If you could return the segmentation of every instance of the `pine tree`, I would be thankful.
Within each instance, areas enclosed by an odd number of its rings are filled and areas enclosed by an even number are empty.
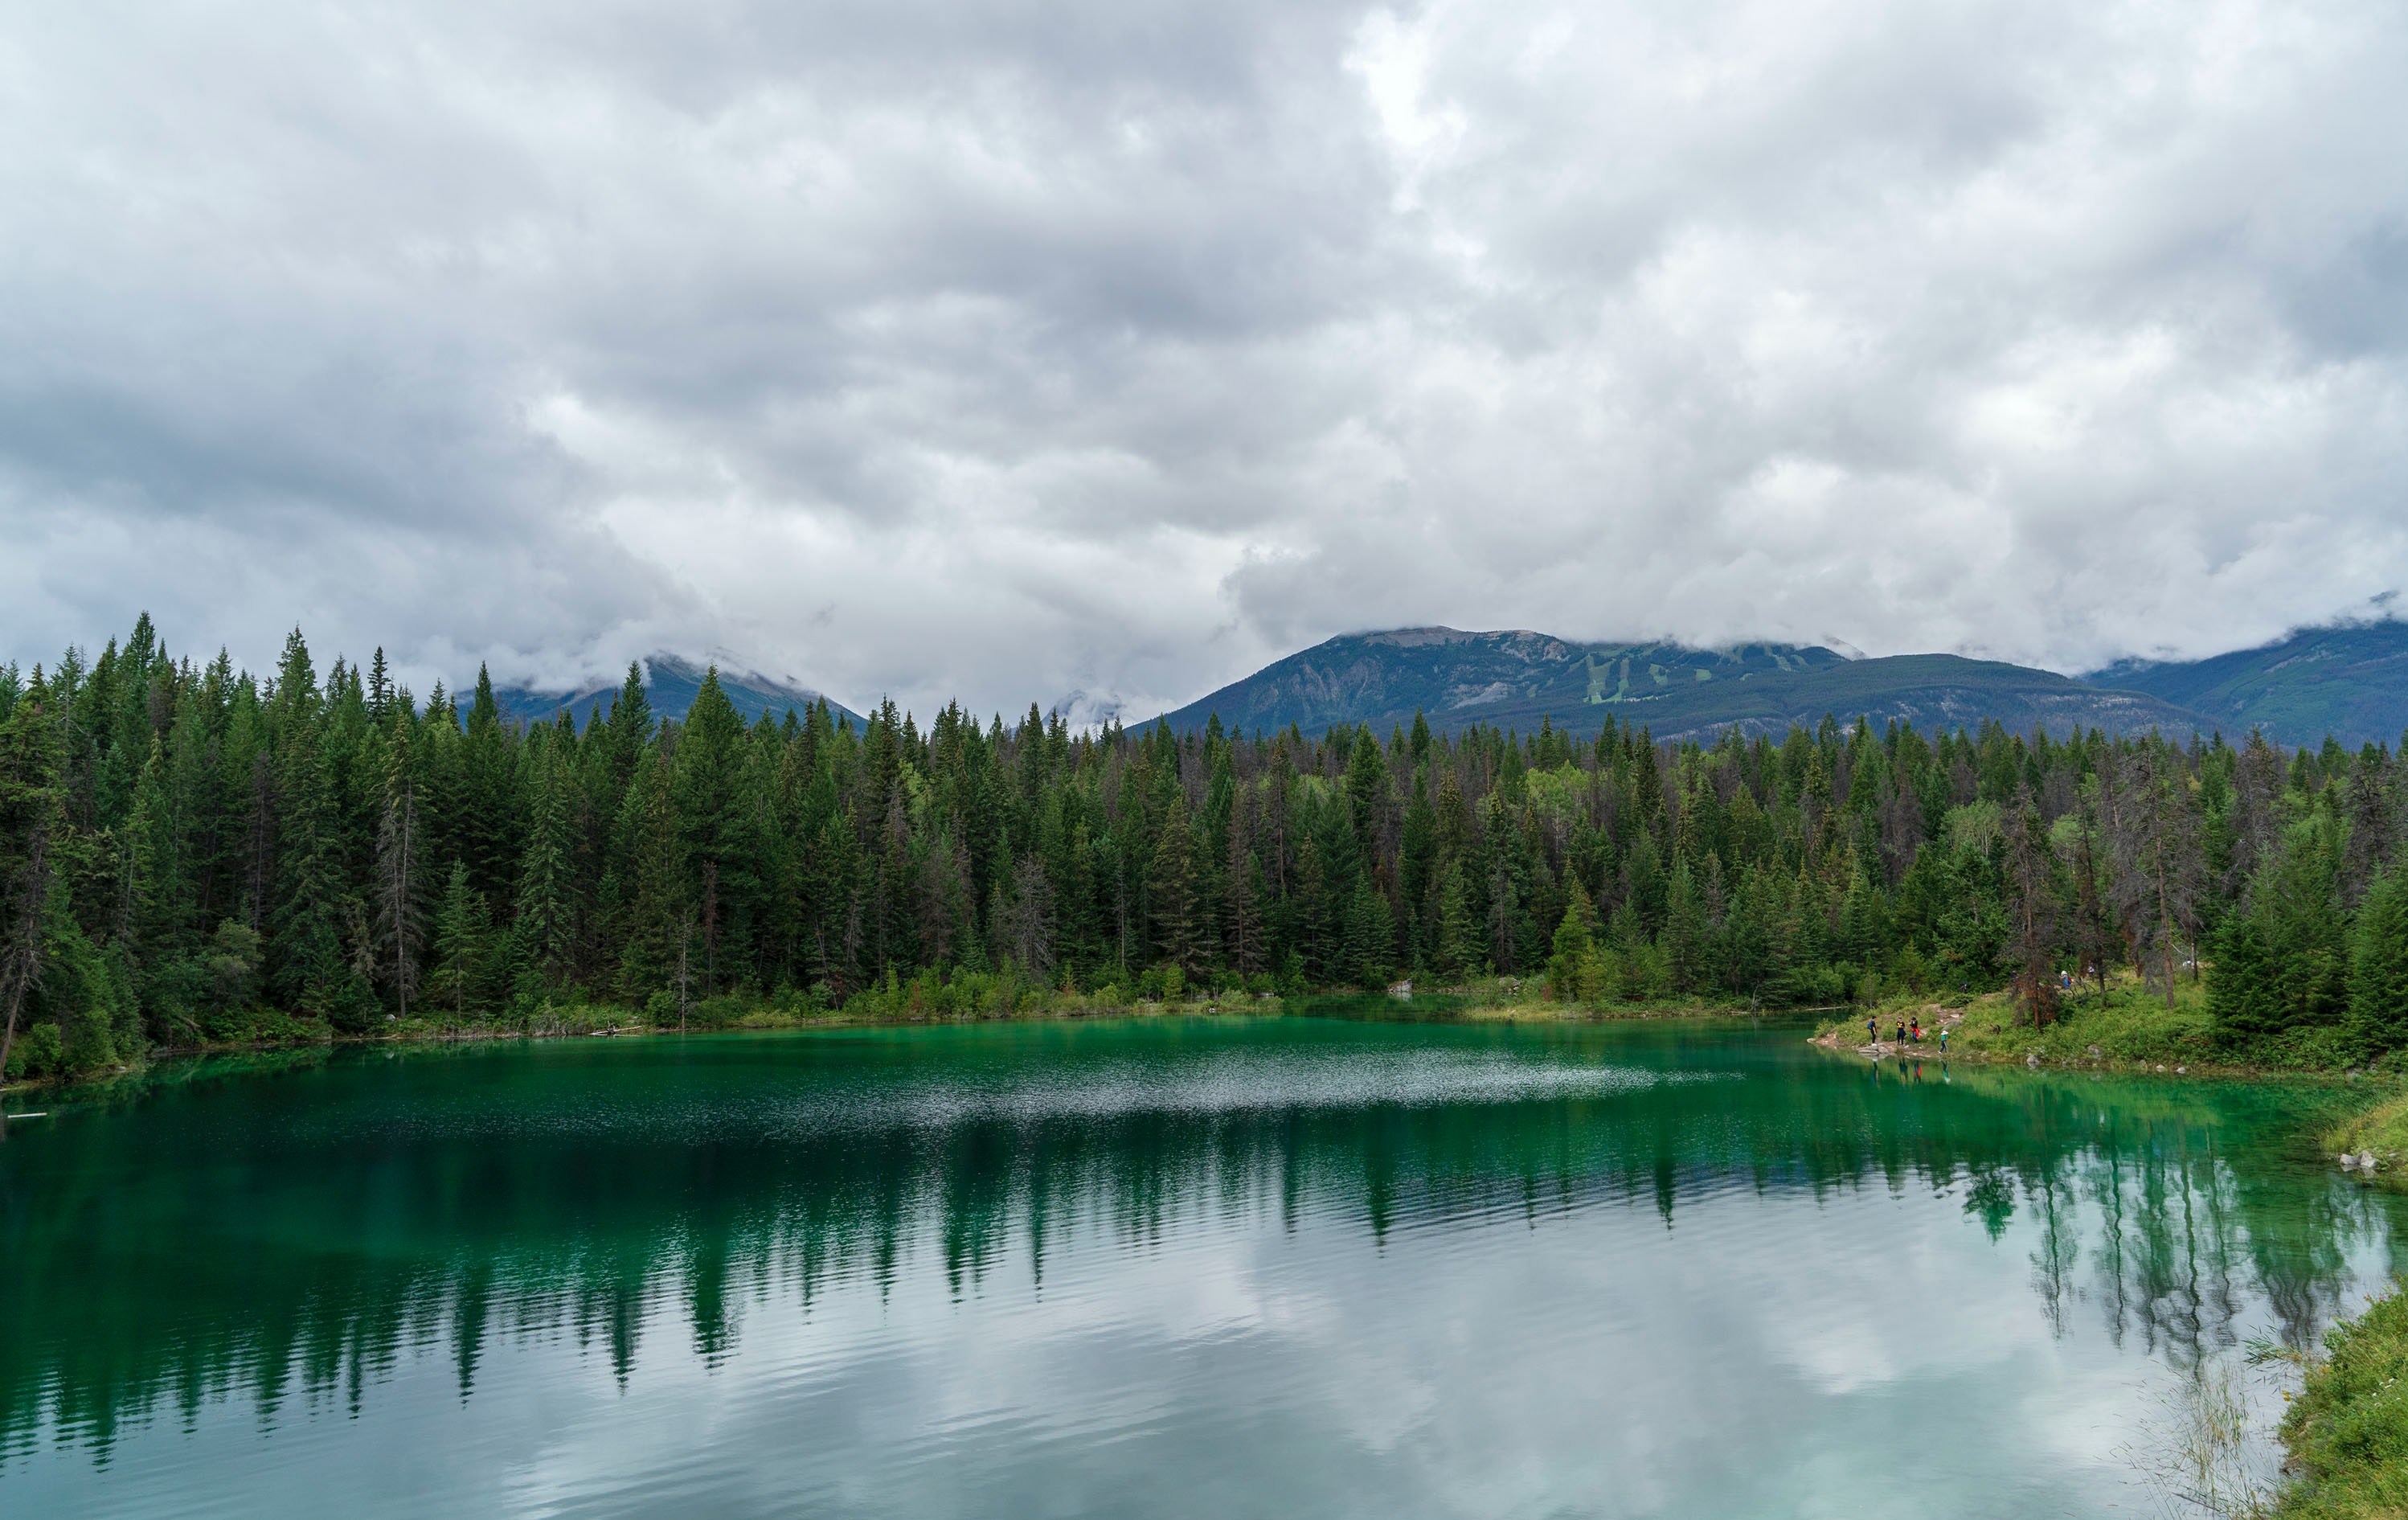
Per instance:
[[[2198,934],[2198,895],[2201,871],[2198,824],[2181,754],[2154,743],[2138,748],[2120,766],[2118,814],[2114,821],[2115,847],[2114,900],[2142,964],[2160,977],[2167,1006],[2173,1007],[2175,965],[2181,945]]]
[[[529,971],[545,986],[556,985],[566,977],[574,947],[575,917],[567,767],[547,748],[537,756],[533,784],[535,810],[526,850],[519,869],[516,928],[520,952]]]
[[[287,1008],[319,1018],[355,1011],[345,997],[351,970],[341,946],[342,889],[337,821],[322,755],[320,708],[307,651],[297,631],[290,638],[278,679],[276,896],[275,931],[271,946],[271,988]]]
[[[464,738],[459,746],[458,791],[454,801],[459,855],[470,868],[472,885],[488,902],[510,899],[514,870],[523,850],[523,801],[520,788],[514,731],[504,725],[488,671],[480,666]]]
[[[1674,990],[1686,995],[1699,990],[1704,985],[1711,926],[1687,858],[1677,859],[1671,875],[1662,944],[1667,969]]]
[[[679,734],[675,759],[676,800],[697,918],[699,979],[708,996],[726,979],[741,979],[751,971],[752,932],[758,917],[760,885],[754,823],[759,811],[747,771],[748,736],[741,718],[724,694],[714,667],[708,669]],[[968,915],[953,904],[955,863],[948,858],[923,874],[923,881],[946,896],[946,931],[954,933]],[[929,947],[951,943],[950,939],[923,937]],[[931,949],[938,961],[951,956]]]
[[[376,852],[376,915],[374,928],[379,970],[395,995],[398,1016],[408,1019],[410,1002],[419,986],[424,937],[423,901],[425,892],[421,867],[424,832],[421,817],[421,789],[410,735],[406,727],[397,730],[391,745]]]
[[[1367,873],[1357,873],[1346,913],[1341,954],[1346,979],[1367,991],[1385,986],[1393,961],[1395,919],[1391,909]]]
[[[2207,1008],[2217,1040],[2229,1048],[2239,1048],[2280,1031],[2286,1022],[2273,970],[2266,925],[2260,915],[2249,913],[2229,914],[2218,930],[2214,968],[2207,981]]]
[[[1052,888],[1041,863],[1032,854],[1022,856],[1014,871],[1008,896],[1003,882],[997,882],[998,911],[995,916],[999,946],[1023,973],[1042,983],[1050,983],[1055,968],[1055,931]]]
[[[1200,968],[1197,965],[1192,874],[1193,847],[1183,796],[1174,796],[1156,834],[1148,883],[1148,893],[1158,959],[1192,976]]]
[[[1223,949],[1233,969],[1246,978],[1260,973],[1266,966],[1259,905],[1259,874],[1251,847],[1251,828],[1242,817],[1235,818],[1228,829],[1225,885]]]
[[[2028,785],[2020,789],[2006,820],[2003,882],[2010,929],[2001,957],[2016,968],[2015,991],[2037,1029],[2054,1016],[2058,1002],[2054,973],[2057,946],[2058,904],[2054,875],[2056,857],[2048,844],[2039,812]]]
[[[1662,929],[1667,907],[1665,877],[1657,846],[1652,831],[1641,829],[1626,857],[1623,882],[1625,898],[1632,904],[1647,938],[1652,940]]]
[[[1584,1002],[1595,994],[1596,952],[1591,902],[1576,879],[1572,883],[1563,916],[1555,933],[1547,970],[1549,989],[1554,998],[1568,1003]]]
[[[1463,867],[1458,863],[1448,869],[1440,891],[1437,937],[1434,964],[1442,978],[1458,982],[1480,974],[1482,928],[1471,909]]]
[[[435,967],[428,980],[428,992],[439,1005],[448,1005],[455,1018],[464,1018],[472,1008],[481,1008],[485,984],[489,909],[471,884],[471,878],[465,861],[453,861],[437,915],[435,928]]]
[[[15,700],[0,727],[0,1072],[4,1072],[28,1001],[44,982],[46,925],[53,908],[52,835],[58,825],[56,736],[42,698],[37,667],[34,692]]]
[[[1346,791],[1356,850],[1367,857],[1377,851],[1388,804],[1388,776],[1379,745],[1367,726],[1356,733],[1346,770]]]
[[[1770,930],[1767,922],[1761,875],[1753,866],[1742,869],[1740,886],[1726,919],[1723,939],[1725,984],[1735,992],[1744,992],[1756,998],[1774,971]]]
[[[623,994],[639,1004],[671,983],[681,954],[688,953],[692,905],[686,861],[667,755],[655,750],[652,759],[639,769],[623,808],[631,842],[634,896],[625,916],[619,981]]]
[[[1297,934],[1311,977],[1326,985],[1340,980],[1337,939],[1332,922],[1332,907],[1318,844],[1312,834],[1307,831],[1297,851],[1297,885],[1292,895],[1296,907]]]
[[[2377,874],[2360,907],[2354,937],[2351,976],[2350,1029],[2362,1056],[2408,1048],[2408,874],[2397,869]]]

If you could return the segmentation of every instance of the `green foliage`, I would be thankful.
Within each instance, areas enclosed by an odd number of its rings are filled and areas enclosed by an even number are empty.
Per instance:
[[[2198,1007],[2196,962],[2209,961],[2229,1057],[2292,1064],[2378,1056],[2407,1042],[2399,894],[2381,874],[2406,796],[2388,753],[2197,745],[1819,723],[1667,744],[1624,720],[1741,671],[1853,681],[1856,669],[1756,650],[1727,666],[1631,649],[1580,678],[1592,725],[1445,733],[1427,722],[1253,734],[1222,726],[1081,733],[1035,710],[1015,726],[946,706],[925,725],[888,703],[857,726],[825,706],[749,721],[714,672],[697,671],[681,721],[662,722],[638,671],[590,723],[516,721],[482,673],[461,702],[439,686],[423,700],[339,658],[323,674],[296,633],[271,678],[170,658],[146,622],[126,643],[0,681],[0,993],[18,1030],[52,1025],[69,1067],[128,1063],[150,1046],[428,1027],[570,1028],[611,1007],[689,1026],[867,1009],[881,1017],[989,1016],[996,1007],[1173,1004],[1250,991],[1543,982],[1567,1010],[1683,999],[1760,1006],[1988,994],[2016,967],[2029,991],[2077,967],[2094,992],[2137,947],[2161,995]]]
[[[66,1070],[64,1042],[55,1023],[40,1023],[31,1026],[11,1048],[6,1070],[6,1081],[58,1076]]]
[[[2408,1048],[2408,872],[2394,870],[2379,876],[2359,911],[2352,946],[2350,1009],[2351,1032],[2359,1049],[2369,1054]]]
[[[2353,1520],[2408,1513],[2408,1298],[2395,1288],[2353,1321],[2327,1333],[2324,1356],[2309,1366],[2300,1393],[2286,1412],[2281,1433],[2302,1477],[2283,1494],[2274,1513],[2286,1520]]]
[[[2210,1004],[2219,1038],[2231,1050],[2277,1038],[2291,1031],[2337,1025],[2349,1004],[2350,933],[2339,891],[2339,850],[2329,820],[2311,820],[2293,828],[2278,852],[2267,858],[2250,883],[2248,896],[2226,920],[2217,940],[2217,963],[2210,981]]]

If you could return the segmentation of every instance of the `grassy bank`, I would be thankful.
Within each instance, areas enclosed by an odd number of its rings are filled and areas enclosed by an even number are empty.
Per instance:
[[[2056,1019],[2036,1030],[2005,992],[1942,998],[1904,996],[1826,1020],[1813,1038],[1832,1049],[1866,1048],[1865,1020],[1876,1021],[1882,1054],[1889,1054],[1896,1025],[1920,1019],[1927,1039],[1914,1054],[1936,1054],[1938,1028],[1948,1028],[1950,1058],[2114,1069],[2243,1075],[2270,1073],[2339,1073],[2361,1069],[2383,1075],[2400,1074],[2401,1064],[2394,1056],[2360,1069],[2341,1030],[2328,1028],[2304,1029],[2235,1048],[2216,1040],[2203,988],[2189,980],[2178,980],[2172,1003],[2128,976],[2100,990],[2070,994]]]
[[[2282,1520],[2364,1520],[2408,1515],[2408,1296],[2394,1290],[2354,1321],[2328,1333],[2324,1356],[2308,1367],[2300,1394],[2292,1401],[2280,1430],[2299,1479],[2285,1489],[2272,1512]]]
[[[1746,1016],[1750,1013],[1812,1011],[1754,1008],[1748,1002],[1689,997],[1669,997],[1632,1000],[1606,997],[1584,1000],[1557,1000],[1545,997],[1538,981],[1493,977],[1455,987],[1438,989],[1434,996],[1449,1000],[1454,1016],[1475,1022],[1572,1023],[1646,1019]],[[1412,1000],[1417,1005],[1429,1000],[1431,995],[1417,991]]]
[[[2408,1173],[2401,1169],[2408,1160],[2408,1093],[2373,1104],[2323,1132],[2321,1149],[2328,1155],[2372,1155],[2374,1159],[2376,1179],[2393,1186],[2408,1186]]]

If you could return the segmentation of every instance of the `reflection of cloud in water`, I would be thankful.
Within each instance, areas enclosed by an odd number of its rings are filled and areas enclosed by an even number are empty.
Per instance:
[[[1370,1056],[1226,1052],[1167,1073],[1136,1062],[1116,1062],[1071,1080],[1024,1080],[991,1088],[958,1087],[913,1092],[897,1104],[873,1093],[860,1096],[882,1104],[876,1118],[936,1126],[993,1117],[1025,1123],[1061,1117],[1102,1117],[1152,1112],[1198,1114],[1272,1110],[1315,1110],[1537,1102],[1630,1095],[1660,1086],[1720,1079],[1721,1073],[1665,1073],[1623,1067],[1527,1061],[1496,1054],[1442,1051]],[[807,1124],[838,1106],[813,1102],[803,1109]]]
[[[981,1123],[1029,1126],[1058,1121],[1095,1121],[1159,1115],[1190,1118],[1276,1112],[1542,1103],[1627,1097],[1670,1087],[1743,1080],[1737,1071],[1656,1071],[1632,1067],[1519,1058],[1504,1053],[1439,1050],[1392,1053],[1218,1051],[1178,1061],[1101,1060],[1040,1073],[1023,1067],[987,1070],[905,1071],[796,1084],[792,1090],[632,1104],[603,1102],[535,1113],[498,1104],[472,1116],[447,1110],[440,1123],[454,1130],[463,1118],[516,1130],[535,1128],[575,1134],[671,1131],[688,1139],[736,1138],[792,1141],[867,1130],[939,1130]]]
[[[1645,1046],[1635,1037],[1139,1029],[989,1033],[523,1054],[329,1069],[321,1087],[251,1082],[43,1134],[56,1162],[19,1174],[47,1221],[0,1271],[43,1316],[0,1368],[0,1440],[12,1489],[71,1511],[93,1481],[42,1449],[81,1443],[121,1471],[171,1472],[189,1440],[227,1455],[224,1513],[265,1494],[243,1443],[274,1427],[292,1505],[334,1491],[379,1429],[445,1454],[454,1490],[508,1494],[510,1507],[566,1513],[673,1491],[687,1513],[758,1511],[756,1482],[844,1513],[1242,1513],[1276,1473],[1284,1513],[1933,1513],[1930,1469],[1888,1462],[1896,1441],[1923,1442],[2005,1513],[2054,1513],[2123,1483],[2111,1449],[2147,1360],[2184,1369],[2266,1330],[2306,1344],[2347,1284],[2380,1275],[2391,1236],[2384,1201],[2316,1170],[2294,1175],[2244,1121],[2249,1092],[2002,1079],[1902,1086],[1796,1054],[1794,1038]],[[192,1386],[209,1386],[198,1438],[133,1431]],[[173,1297],[157,1292],[157,1241],[194,1234]],[[92,1177],[110,1178],[107,1210],[79,1214]],[[368,1388],[362,1421],[320,1418]]]

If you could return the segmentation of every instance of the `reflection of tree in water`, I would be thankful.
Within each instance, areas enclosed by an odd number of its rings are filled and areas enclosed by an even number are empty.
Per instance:
[[[210,1399],[247,1395],[270,1425],[293,1404],[357,1407],[370,1385],[414,1351],[449,1351],[465,1399],[495,1341],[565,1335],[634,1377],[646,1337],[679,1316],[695,1353],[714,1364],[738,1350],[746,1309],[790,1291],[810,1310],[833,1285],[863,1282],[889,1294],[908,1271],[940,1271],[953,1297],[981,1293],[1005,1260],[1022,1262],[1041,1292],[1050,1255],[1074,1237],[1150,1248],[1201,1220],[1276,1220],[1294,1230],[1308,1203],[1354,1215],[1377,1243],[1432,1225],[1611,1207],[1653,1208],[1668,1225],[1713,1194],[1960,1187],[1970,1224],[2029,1235],[2032,1289],[2053,1331],[2070,1334],[2072,1306],[2089,1300],[2119,1344],[2128,1335],[2181,1368],[2235,1341],[2248,1299],[2262,1293],[2292,1344],[2310,1344],[2346,1288],[2346,1251],[2389,1228],[2386,1207],[2356,1188],[2284,1169],[2259,1148],[2228,1141],[2231,1114],[2153,1089],[2003,1076],[1903,1084],[1874,1081],[1695,1082],[1612,1094],[1515,1101],[974,1116],[940,1123],[860,1122],[836,1135],[767,1138],[722,1130],[665,1140],[641,1127],[527,1127],[508,1141],[395,1132],[340,1156],[280,1144],[272,1125],[220,1136],[213,1167],[180,1165],[194,1141],[165,1113],[65,1129],[38,1178],[0,1177],[0,1453],[27,1451],[46,1423],[105,1457],[122,1427],[171,1412],[189,1424]]]
[[[2071,1277],[2081,1256],[2080,1196],[2071,1175],[2073,1169],[2071,1157],[2052,1154],[2042,1162],[2028,1184],[2034,1208],[2038,1239],[2030,1257],[2033,1268],[2031,1284],[2053,1335],[2062,1338],[2067,1332],[2070,1304],[2083,1296]]]
[[[1964,1212],[1978,1218],[1994,1242],[2000,1239],[2014,1210],[2014,1185],[2007,1177],[1994,1171],[1977,1175],[1967,1190]]]
[[[2053,1331],[2064,1335],[2071,1304],[2093,1299],[2108,1334],[2117,1345],[2136,1335],[2143,1348],[2186,1369],[2237,1343],[2251,1293],[2264,1295],[2286,1343],[2306,1348],[2332,1318],[2347,1283],[2347,1253],[2387,1231],[2387,1205],[2357,1188],[2286,1167],[2279,1158],[2227,1146],[2218,1115],[2168,1100],[2135,1108],[2128,1092],[2096,1102],[2069,1085],[2087,1125],[2083,1147],[2027,1161],[2023,1194],[2034,1211],[2033,1287]],[[2090,1212],[2089,1280],[2086,1287],[2076,1273],[2085,1251],[2085,1204]]]

